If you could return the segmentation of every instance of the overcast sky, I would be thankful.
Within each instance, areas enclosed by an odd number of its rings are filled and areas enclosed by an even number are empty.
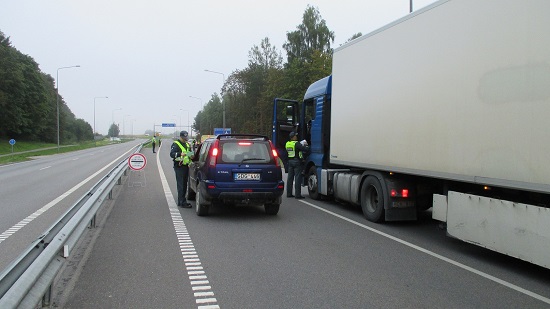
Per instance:
[[[175,123],[187,127],[204,103],[215,93],[219,93],[223,82],[223,75],[203,71],[206,69],[223,73],[226,78],[234,71],[247,68],[249,50],[267,36],[286,60],[286,54],[282,46],[286,39],[286,33],[296,29],[308,4],[318,8],[329,29],[335,33],[334,48],[339,46],[357,32],[369,33],[409,13],[409,0],[300,0],[256,1],[236,0],[228,1],[148,0],[0,0],[0,30],[8,37],[15,48],[33,58],[39,64],[41,71],[56,78],[57,68],[75,65],[82,67],[59,70],[59,91],[76,117],[81,118],[94,126],[94,97],[108,97],[95,99],[95,130],[105,135],[112,120],[120,126],[121,134],[140,134],[162,123]],[[434,0],[414,0],[414,11],[435,2]],[[172,130],[156,127],[166,133]]]

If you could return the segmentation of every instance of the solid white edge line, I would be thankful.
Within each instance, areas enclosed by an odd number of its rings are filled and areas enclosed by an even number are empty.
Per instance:
[[[503,280],[483,272],[458,262],[408,242],[370,227],[325,209],[306,201],[302,200],[300,202],[329,214],[365,229],[409,247],[446,262],[473,273],[497,283],[534,298],[544,302],[550,305],[550,298],[545,297]]]
[[[173,222],[174,227],[179,246],[186,245],[192,245],[192,242],[178,207],[169,187],[167,179],[160,162],[160,146],[157,152],[156,161],[161,182],[169,209],[171,218]],[[210,306],[198,306],[198,308],[220,308],[217,304],[217,299],[213,297],[211,298],[197,298],[204,295],[211,296],[215,296],[213,291],[206,292],[194,293],[195,300],[196,304],[208,303]],[[180,248],[182,256],[186,266],[199,266],[201,263],[196,251],[187,252],[183,249]],[[203,285],[209,283],[208,279],[204,271],[200,271],[201,275],[194,275],[195,271],[188,271],[188,276],[191,286],[199,284]],[[188,263],[187,261],[192,260],[189,258],[195,258],[196,263]]]

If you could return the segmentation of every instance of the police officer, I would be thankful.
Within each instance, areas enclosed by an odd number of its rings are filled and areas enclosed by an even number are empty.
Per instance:
[[[155,150],[156,140],[154,135],[152,138],[152,150],[154,154],[155,152]]]
[[[185,197],[187,188],[189,173],[189,165],[191,161],[193,155],[190,146],[188,142],[188,131],[181,131],[180,134],[179,139],[172,144],[170,152],[170,156],[173,160],[174,164],[174,169],[177,183],[178,199],[178,206],[185,208],[190,208],[192,207],[190,203],[188,203]]]
[[[302,175],[304,152],[309,152],[309,147],[298,142],[298,134],[295,132],[291,132],[289,136],[290,140],[286,143],[285,147],[288,154],[288,163],[287,190],[287,197],[294,197],[297,199],[301,199],[305,198],[301,194]],[[295,197],[292,193],[293,182],[294,183]]]

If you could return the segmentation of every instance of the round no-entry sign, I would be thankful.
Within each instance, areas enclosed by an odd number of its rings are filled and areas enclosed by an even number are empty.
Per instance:
[[[128,161],[130,169],[135,170],[139,170],[143,169],[146,165],[146,159],[144,155],[140,153],[137,153],[133,154],[129,157]]]

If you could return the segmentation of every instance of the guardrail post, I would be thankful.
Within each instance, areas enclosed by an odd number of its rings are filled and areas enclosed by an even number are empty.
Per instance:
[[[52,287],[50,284],[42,298],[42,307],[49,307],[51,302]]]
[[[113,198],[113,193],[112,188],[109,192],[108,197],[111,201]]]
[[[121,185],[122,183],[122,177],[120,177],[117,181],[117,185]]]
[[[90,228],[96,228],[96,214],[94,214],[90,222]]]

